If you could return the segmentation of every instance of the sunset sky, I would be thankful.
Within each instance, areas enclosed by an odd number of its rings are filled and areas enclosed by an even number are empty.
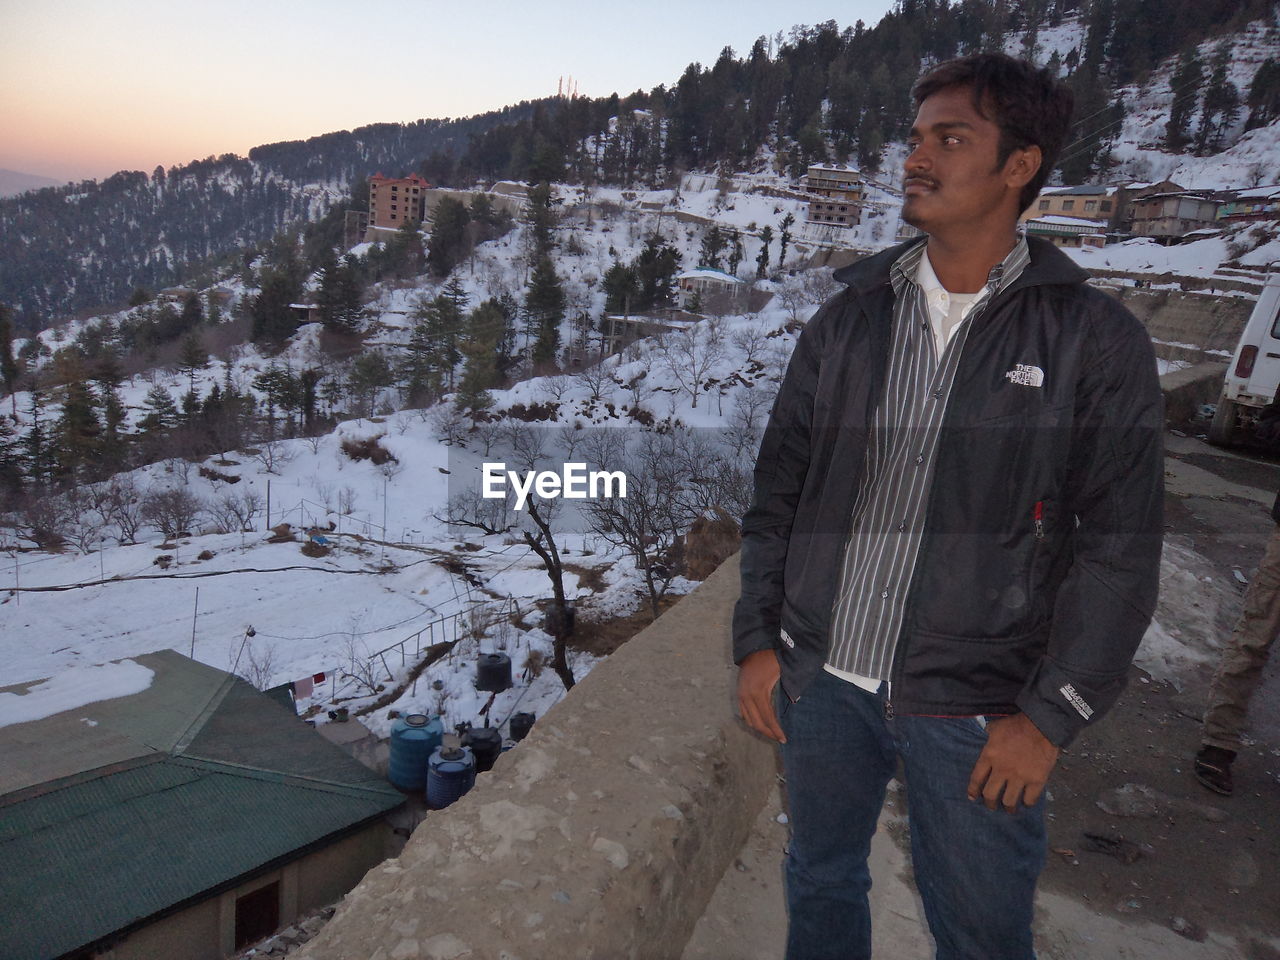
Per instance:
[[[574,0],[473,3],[308,0],[302,3],[238,0],[199,4],[185,0],[124,0],[114,3],[67,0],[0,0],[0,168],[65,179],[101,178],[121,169],[144,170],[229,152],[245,155],[252,146],[380,122],[464,116],[555,93],[559,77],[573,75],[583,96],[603,96],[673,83],[692,60],[710,65],[727,44],[742,56],[757,37],[834,18],[843,28],[861,18],[871,27],[892,5],[892,0],[788,0],[701,0],[688,4],[666,0],[637,4]]]

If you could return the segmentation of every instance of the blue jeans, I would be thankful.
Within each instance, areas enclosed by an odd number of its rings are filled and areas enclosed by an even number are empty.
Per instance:
[[[939,960],[1034,960],[1031,929],[1035,885],[1045,859],[1044,799],[1011,815],[966,798],[967,784],[987,736],[979,718],[885,717],[885,692],[874,694],[822,671],[796,703],[779,693],[777,710],[788,742],[782,747],[792,830],[786,866],[786,889],[789,918],[787,960],[863,960],[871,957],[870,875],[867,859],[888,784],[900,757],[904,764],[914,873]]]

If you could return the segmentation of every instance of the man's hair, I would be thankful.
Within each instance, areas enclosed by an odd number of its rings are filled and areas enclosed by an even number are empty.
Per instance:
[[[1026,210],[1035,200],[1057,160],[1071,127],[1074,97],[1069,87],[1060,81],[1046,68],[1036,68],[1033,64],[999,53],[981,53],[944,62],[921,77],[911,92],[917,108],[930,96],[942,90],[963,86],[971,87],[973,106],[980,116],[992,120],[1000,129],[997,165],[1001,169],[1014,150],[1038,145],[1042,155],[1041,166],[1031,181],[1025,185],[1020,194],[1020,212]]]

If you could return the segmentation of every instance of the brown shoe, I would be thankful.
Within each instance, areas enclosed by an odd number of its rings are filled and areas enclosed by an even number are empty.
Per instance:
[[[1194,766],[1194,774],[1197,780],[1208,789],[1227,797],[1233,793],[1233,783],[1231,767],[1237,752],[1210,745],[1204,745],[1196,756]]]

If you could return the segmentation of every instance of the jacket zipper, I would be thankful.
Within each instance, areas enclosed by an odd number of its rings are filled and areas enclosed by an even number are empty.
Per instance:
[[[884,711],[885,719],[893,719],[894,713],[891,696],[894,684],[900,682],[904,669],[905,636],[915,604],[914,585],[922,562],[921,557],[928,545],[929,521],[932,516],[937,484],[931,483],[925,514],[920,547],[908,588],[908,599],[903,609],[902,632],[896,645],[890,671],[889,691],[886,697]],[[969,326],[965,343],[966,347],[975,328],[977,320],[990,315],[998,298],[1003,302],[1017,285],[1016,281],[1010,287],[992,294],[979,312],[968,317]],[[938,430],[944,429],[947,425],[952,409],[949,401]],[[960,367],[957,360],[957,373]]]

